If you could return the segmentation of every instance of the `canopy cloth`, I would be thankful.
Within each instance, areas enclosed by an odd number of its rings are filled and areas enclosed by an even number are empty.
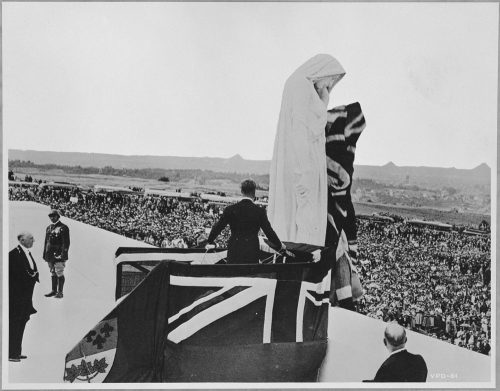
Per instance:
[[[268,216],[273,227],[281,240],[306,243],[323,246],[325,242],[327,219],[327,174],[325,148],[325,128],[327,121],[327,107],[315,90],[314,82],[325,77],[334,77],[334,86],[345,74],[343,67],[335,58],[326,54],[318,54],[299,67],[286,81],[283,94],[271,165],[269,193]]]

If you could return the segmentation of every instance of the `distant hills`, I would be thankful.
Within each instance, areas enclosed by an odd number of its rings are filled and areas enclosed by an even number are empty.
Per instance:
[[[361,165],[355,166],[355,177],[361,179],[369,179],[386,183],[399,183],[411,185],[415,184],[420,186],[441,187],[451,186],[458,187],[464,187],[479,185],[490,185],[491,177],[491,169],[487,164],[483,163],[472,169],[443,168],[439,167],[409,166],[398,166],[390,162],[382,166],[373,166]]]
[[[37,164],[51,164],[101,168],[107,166],[118,168],[138,169],[147,168],[174,169],[199,169],[220,172],[261,175],[269,173],[270,160],[247,160],[238,155],[229,158],[195,157],[121,155],[94,153],[40,151],[28,150],[9,150],[8,159],[30,161]],[[491,175],[491,168],[485,162],[473,169],[465,169],[430,167],[397,166],[392,161],[382,166],[355,165],[355,178],[362,179],[369,179],[385,183],[395,183],[411,185],[444,186],[461,186],[490,185]]]
[[[9,150],[8,160],[28,160],[38,164],[51,164],[88,167],[86,166],[101,168],[107,166],[118,168],[138,169],[149,168],[174,169],[196,169],[209,170],[219,172],[229,172],[259,174],[269,174],[269,169],[270,161],[256,160],[245,160],[239,154],[229,158],[197,157],[187,157],[165,156],[119,155],[95,153],[65,152],[57,152],[26,150]]]

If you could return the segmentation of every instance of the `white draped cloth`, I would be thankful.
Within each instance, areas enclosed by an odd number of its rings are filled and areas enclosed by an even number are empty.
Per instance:
[[[295,71],[287,80],[285,84],[274,147],[273,158],[271,164],[269,193],[268,216],[271,224],[282,241],[289,241],[323,246],[325,242],[327,219],[327,177],[325,143],[325,128],[327,120],[327,108],[314,88],[314,81],[326,77],[334,77],[334,83],[338,82],[345,74],[344,69],[336,59],[329,55],[319,54],[309,60]]]

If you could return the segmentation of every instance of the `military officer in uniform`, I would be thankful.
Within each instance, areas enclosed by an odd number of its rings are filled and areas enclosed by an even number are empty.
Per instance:
[[[63,298],[63,289],[65,281],[64,271],[66,262],[68,259],[68,252],[70,244],[70,237],[69,228],[60,221],[61,213],[56,209],[52,209],[48,216],[52,223],[47,227],[46,232],[43,256],[43,259],[47,262],[51,273],[52,285],[52,291],[45,295],[47,297]]]

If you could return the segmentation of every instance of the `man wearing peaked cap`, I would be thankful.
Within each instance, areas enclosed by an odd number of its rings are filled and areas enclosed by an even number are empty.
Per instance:
[[[52,209],[48,215],[52,223],[47,227],[46,232],[43,256],[43,259],[47,262],[51,273],[52,285],[52,291],[45,295],[47,297],[63,298],[63,289],[65,281],[64,272],[65,264],[68,259],[68,252],[70,244],[70,239],[69,228],[60,221],[61,213],[56,209]]]

